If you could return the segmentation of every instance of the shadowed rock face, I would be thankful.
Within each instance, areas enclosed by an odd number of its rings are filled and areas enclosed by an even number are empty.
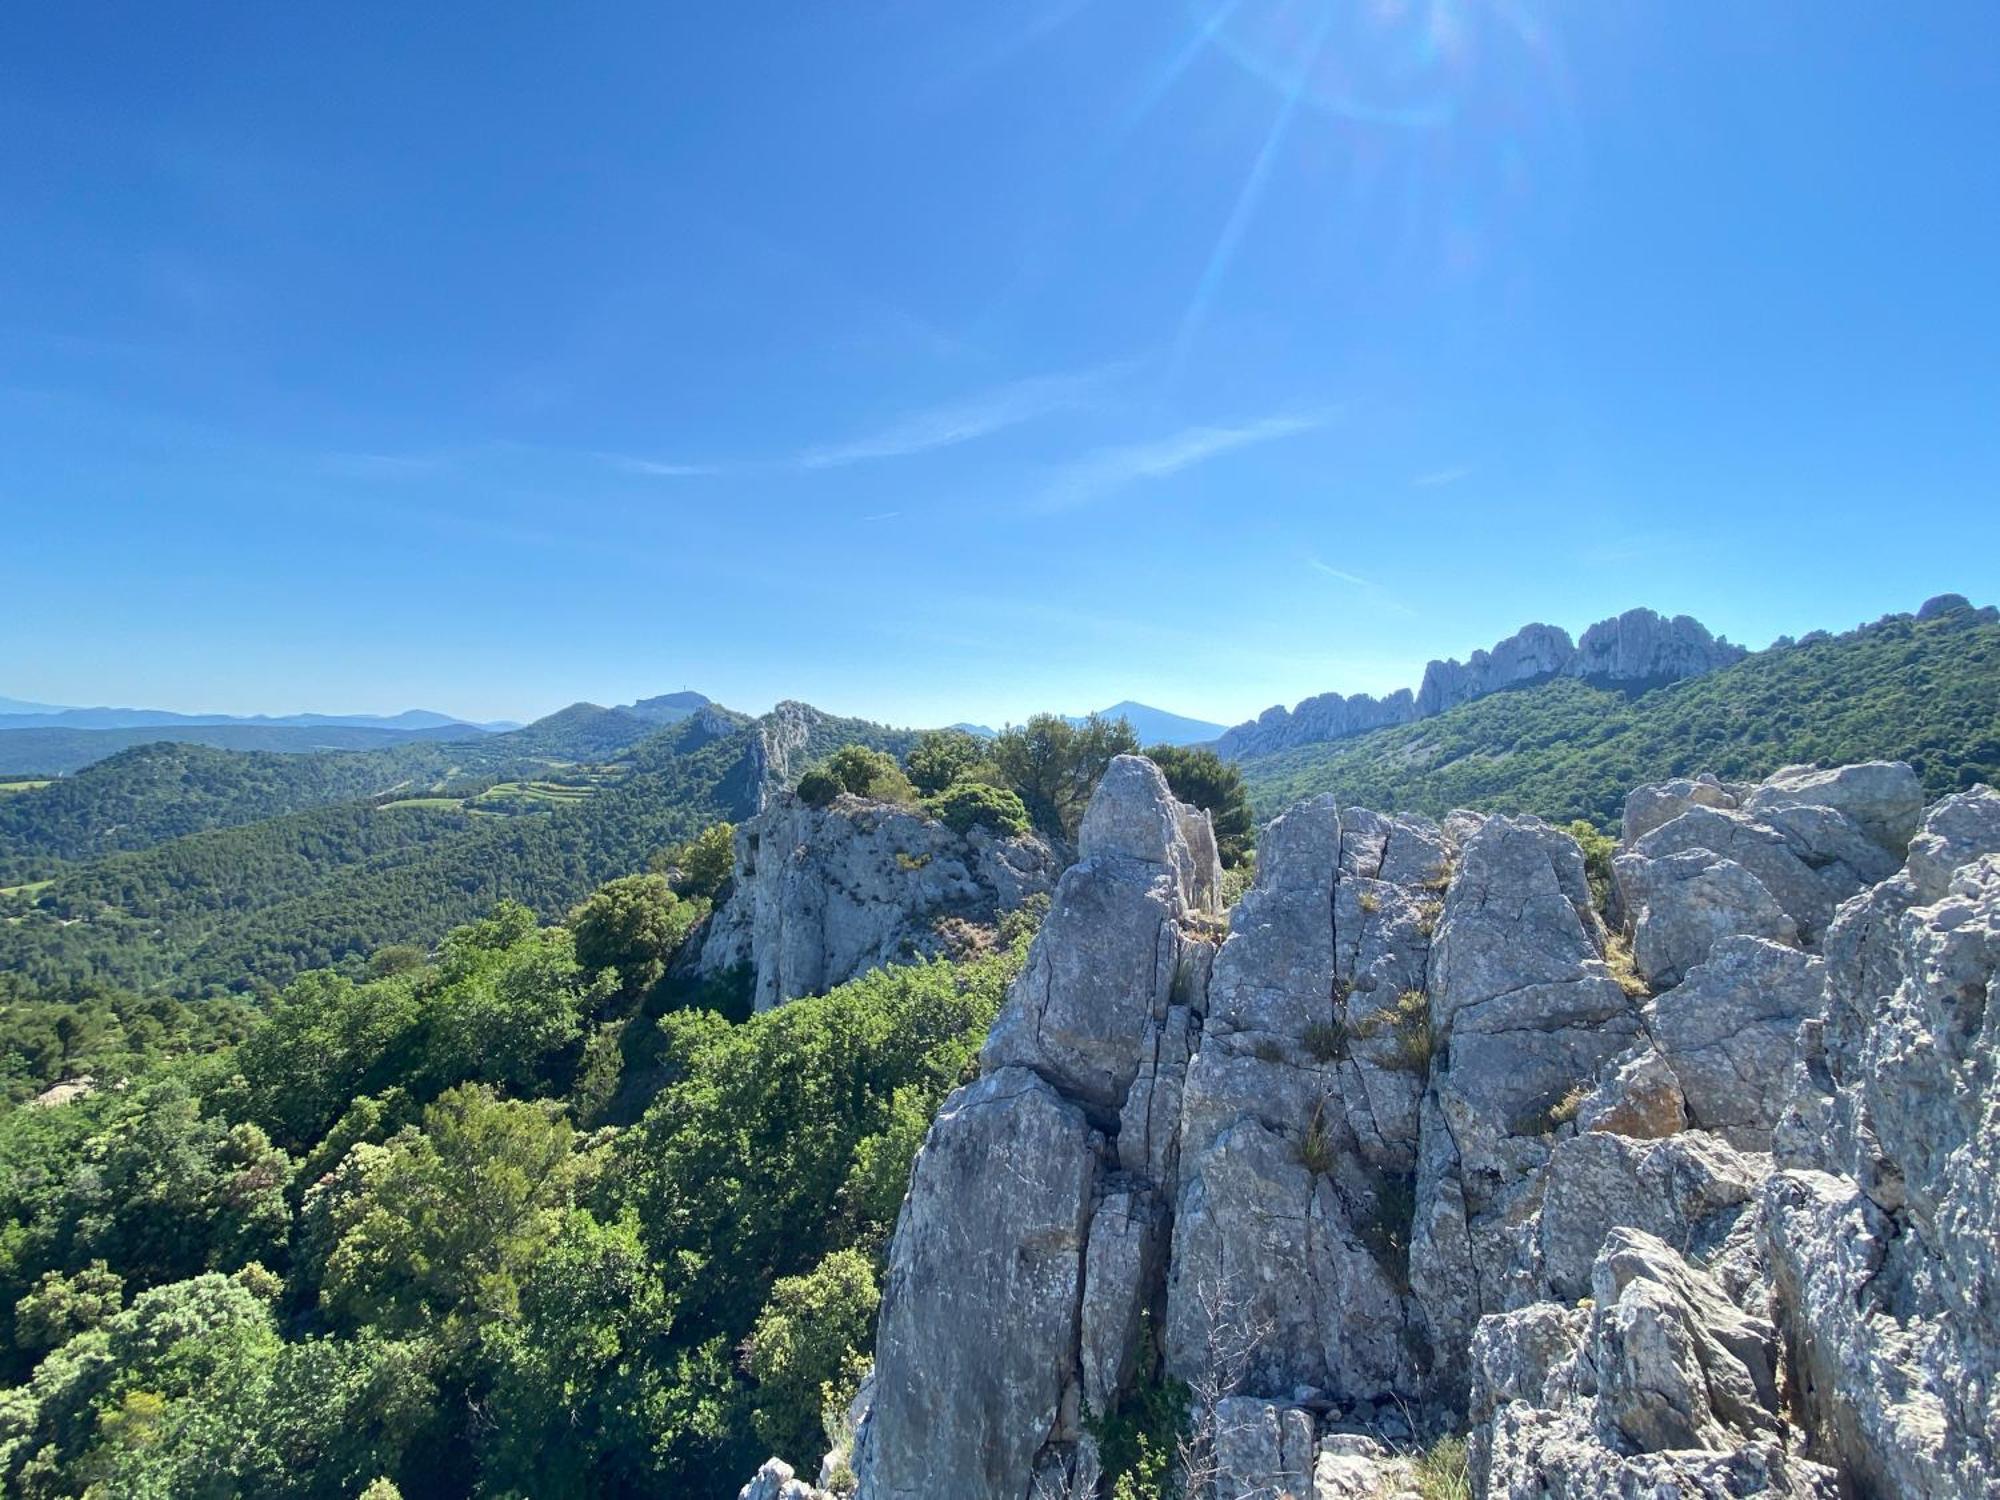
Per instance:
[[[1956,1500],[2000,1496],[1992,1438],[2000,1425],[2000,795],[1982,788],[1915,809],[1907,766],[1791,769],[1755,786],[1698,778],[1635,791],[1619,870],[1635,925],[1673,931],[1677,961],[1638,983],[1594,908],[1574,841],[1537,820],[1456,814],[1440,826],[1309,800],[1264,831],[1257,880],[1215,948],[1208,847],[1150,764],[1123,757],[1098,791],[1083,844],[982,1056],[983,1076],[946,1102],[919,1157],[891,1251],[873,1384],[860,1406],[854,1460],[862,1500],[1022,1500],[1095,1494],[1102,1470],[1092,1420],[1161,1377],[1185,1381],[1203,1494],[1322,1500],[1414,1494],[1412,1465],[1383,1442],[1464,1430],[1481,1497],[1893,1495]],[[1740,895],[1734,906],[1688,890],[1727,865]]]
[[[1606,685],[1655,685],[1700,675],[1743,658],[1745,650],[1716,637],[1690,616],[1663,617],[1648,609],[1637,609],[1591,626],[1577,644],[1559,627],[1532,623],[1488,650],[1475,650],[1467,661],[1431,661],[1418,691],[1401,690],[1379,700],[1368,695],[1323,694],[1304,700],[1289,712],[1281,704],[1222,735],[1217,750],[1228,758],[1259,755],[1299,745],[1340,739],[1379,728],[1435,716],[1457,705],[1504,690],[1567,675]]]

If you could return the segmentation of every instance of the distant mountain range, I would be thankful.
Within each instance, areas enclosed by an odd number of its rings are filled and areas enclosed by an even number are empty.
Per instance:
[[[429,710],[411,709],[392,715],[338,715],[307,713],[277,716],[267,715],[192,714],[156,709],[100,707],[66,707],[0,697],[0,729],[52,728],[81,730],[239,725],[272,728],[360,728],[410,731],[458,728],[496,733],[520,727],[515,721],[472,722]]]
[[[71,708],[0,697],[0,775],[68,775],[135,746],[159,743],[195,744],[226,750],[296,754],[380,749],[428,741],[506,741],[506,753],[574,760],[609,754],[711,706],[711,700],[697,692],[681,690],[613,708],[578,702],[523,727],[510,721],[469,722],[424,709],[386,716],[313,714],[241,716],[184,714],[159,709]]]
[[[1143,746],[1200,744],[1215,740],[1225,732],[1224,726],[1178,714],[1126,699],[1098,712],[1098,716],[1107,719],[1126,719]],[[986,725],[961,721],[950,727],[986,738],[992,738],[997,731]],[[1071,725],[1082,725],[1088,716],[1064,715]]]

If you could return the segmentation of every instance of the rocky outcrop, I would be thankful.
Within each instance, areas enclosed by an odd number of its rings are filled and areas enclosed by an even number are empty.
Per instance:
[[[1468,661],[1431,661],[1415,694],[1403,689],[1384,698],[1328,693],[1304,700],[1291,710],[1276,705],[1254,720],[1234,727],[1217,740],[1217,752],[1232,758],[1266,754],[1297,745],[1335,740],[1375,729],[1432,717],[1458,705],[1500,691],[1565,676],[1613,686],[1653,686],[1703,674],[1741,659],[1747,652],[1711,634],[1688,615],[1665,618],[1648,609],[1637,609],[1590,626],[1576,644],[1561,628],[1532,623],[1489,649],[1474,651]]]
[[[1755,785],[1694,778],[1635,791],[1619,866],[1634,932],[1606,932],[1572,839],[1535,819],[1455,814],[1441,825],[1308,800],[1264,831],[1258,873],[1219,945],[1208,844],[1149,763],[1125,756],[1107,774],[1029,959],[987,1041],[980,1079],[952,1096],[930,1129],[892,1245],[873,1381],[858,1408],[853,1463],[862,1500],[1020,1500],[1110,1493],[1094,1431],[1140,1392],[1173,1381],[1189,1396],[1186,1450],[1201,1500],[1409,1496],[1421,1483],[1412,1450],[1447,1430],[1466,1433],[1474,1492],[1486,1497],[1843,1496],[1968,1500],[2000,1497],[2000,1096],[2000,796],[1982,787],[1918,809],[1909,767],[1791,768]],[[1664,953],[1645,986],[1621,968],[1624,940]]]
[[[1658,1237],[1628,1227],[1611,1230],[1590,1270],[1591,1301],[1580,1311],[1543,1303],[1484,1320],[1471,1343],[1474,1489],[1483,1496],[1581,1500],[1585,1497],[1741,1496],[1836,1497],[1837,1475],[1802,1456],[1781,1415],[1776,1331],[1768,1320],[1735,1305],[1715,1280]]]
[[[1729,788],[1715,782],[1677,782],[1638,790],[1627,799],[1626,830],[1643,830],[1614,861],[1624,906],[1634,919],[1634,958],[1640,973],[1657,988],[1677,984],[1720,937],[1743,934],[1815,949],[1840,903],[1894,872],[1913,833],[1922,804],[1921,784],[1906,764],[1877,762],[1824,771],[1809,767],[1786,767],[1758,786]]]
[[[1816,1438],[1866,1494],[1986,1496],[2000,1494],[1994,1435],[2000,1426],[2000,1025],[2000,797],[1981,787],[1932,808],[1902,873],[1844,908],[1827,940],[1828,1006],[1824,1024],[1807,1028],[1778,1142],[1782,1167],[1764,1186],[1764,1225],[1799,1403]]]
[[[1694,618],[1682,614],[1668,619],[1648,609],[1635,609],[1589,627],[1578,642],[1574,656],[1563,667],[1564,674],[1596,683],[1630,685],[1665,683],[1699,676],[1742,659],[1748,651],[1714,636]]]
[[[1037,836],[1001,837],[977,826],[963,836],[912,808],[845,796],[822,809],[781,792],[766,809],[737,828],[730,891],[706,928],[699,950],[699,970],[711,976],[746,966],[754,971],[754,996],[757,1009],[826,990],[872,968],[944,950],[948,920],[987,926],[1032,895],[1052,889],[1058,867],[1053,851]]]
[[[1567,631],[1540,623],[1530,624],[1488,650],[1475,650],[1463,664],[1456,660],[1434,661],[1427,666],[1416,700],[1417,717],[1431,717],[1459,704],[1509,688],[1563,675],[1577,656]]]
[[[1175,802],[1152,762],[1122,755],[1108,769],[1080,827],[1078,862],[1062,875],[1043,926],[981,1053],[982,1078],[953,1094],[932,1122],[892,1244],[878,1335],[873,1401],[857,1427],[853,1463],[863,1494],[879,1500],[924,1500],[943,1495],[1027,1497],[1039,1479],[1067,1494],[1094,1461],[1084,1425],[1086,1392],[1101,1401],[1129,1372],[1154,1276],[1166,1184],[1172,1144],[1142,1145],[1148,1118],[1136,1118],[1128,1151],[1127,1108],[1163,1115],[1178,1063],[1166,1037],[1184,1036],[1214,948],[1204,928],[1214,915],[1213,838],[1187,837],[1206,817]]]

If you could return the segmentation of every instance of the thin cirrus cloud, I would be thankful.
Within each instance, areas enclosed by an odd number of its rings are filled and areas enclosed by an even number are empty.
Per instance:
[[[1127,366],[1115,365],[1087,371],[1035,377],[1018,381],[916,413],[855,440],[809,448],[796,458],[799,468],[822,469],[915,455],[970,442],[1052,414],[1086,405]]]
[[[1469,477],[1475,472],[1471,465],[1461,465],[1423,474],[1411,479],[1412,488],[1435,488],[1454,484]]]
[[[1415,611],[1389,593],[1375,581],[1349,571],[1332,566],[1316,556],[1308,554],[1304,560],[1310,568],[1323,575],[1360,590],[1367,598],[1371,607],[1388,611],[1403,616],[1413,616]]]
[[[1194,425],[1155,441],[1102,448],[1060,471],[1043,491],[1036,509],[1046,512],[1063,510],[1086,504],[1140,481],[1165,478],[1238,450],[1310,432],[1325,426],[1331,417],[1325,413],[1289,413],[1233,425]]]
[[[1371,581],[1353,573],[1334,567],[1315,557],[1307,558],[1310,567],[1337,580],[1366,589],[1376,587]]]
[[[714,476],[723,472],[723,465],[664,461],[624,456],[612,456],[612,461],[629,472],[651,477],[674,478]]]

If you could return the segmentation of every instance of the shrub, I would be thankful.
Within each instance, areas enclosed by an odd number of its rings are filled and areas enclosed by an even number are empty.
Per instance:
[[[633,875],[609,881],[571,911],[567,921],[574,935],[577,962],[590,970],[615,969],[624,994],[634,997],[659,981],[678,946],[706,912],[706,903],[680,900],[662,875]]]
[[[836,751],[824,761],[824,768],[848,793],[882,800],[908,800],[914,795],[911,785],[892,755],[860,745],[847,745]]]
[[[823,1422],[826,1388],[843,1383],[869,1342],[879,1297],[873,1267],[868,1257],[851,1248],[834,1251],[807,1275],[778,1278],[748,1340],[748,1371],[758,1383],[751,1418],[759,1439],[768,1448],[802,1466],[815,1462],[827,1447]]]
[[[1609,912],[1615,877],[1612,862],[1617,852],[1617,840],[1602,833],[1588,820],[1576,819],[1568,824],[1566,830],[1577,842],[1584,857],[1587,879],[1594,905],[1601,916]]]
[[[905,757],[904,767],[909,779],[919,793],[929,796],[942,792],[954,782],[963,779],[985,754],[985,746],[979,739],[960,729],[925,731]]]
[[[1012,791],[975,782],[958,781],[925,802],[925,810],[962,836],[976,827],[983,827],[1002,836],[1020,836],[1031,827],[1027,811],[1020,797]]]
[[[1051,837],[1073,839],[1086,806],[1111,759],[1122,753],[1135,753],[1140,747],[1125,720],[1106,720],[1095,714],[1078,726],[1056,715],[1036,715],[1024,726],[1006,728],[990,745],[991,760],[1009,786],[1019,795],[1036,826]]]
[[[734,824],[724,821],[709,826],[694,838],[673,847],[657,858],[655,867],[668,876],[678,894],[692,899],[713,901],[732,877],[734,858]]]
[[[815,767],[808,770],[800,777],[796,790],[799,797],[810,806],[823,808],[829,805],[845,790],[840,781],[824,768]]]

